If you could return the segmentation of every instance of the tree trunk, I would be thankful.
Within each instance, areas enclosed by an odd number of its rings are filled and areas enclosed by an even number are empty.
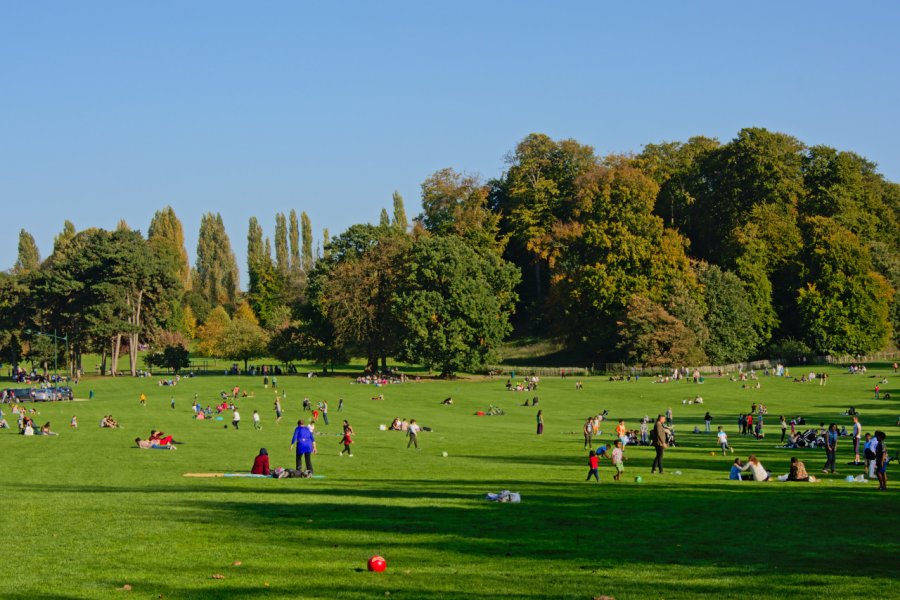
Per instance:
[[[129,319],[132,328],[129,334],[129,350],[130,372],[133,377],[137,375],[137,359],[142,300],[143,290],[139,290],[136,297],[133,302],[133,308],[131,301],[127,302],[132,309]]]
[[[107,349],[104,344],[104,346],[102,350],[101,357],[100,372],[101,376],[105,376],[107,367]]]
[[[114,378],[117,374],[117,368],[120,350],[121,350],[121,342],[122,334],[116,334],[113,339],[110,373]]]

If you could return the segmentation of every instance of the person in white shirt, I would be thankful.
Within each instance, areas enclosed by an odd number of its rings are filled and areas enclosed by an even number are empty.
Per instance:
[[[718,426],[717,439],[718,443],[721,447],[723,456],[726,455],[726,451],[730,450],[733,455],[734,451],[729,445],[728,442],[727,433],[723,430],[722,426]]]
[[[740,469],[743,471],[750,470],[755,481],[766,481],[769,479],[769,475],[754,454],[748,457],[748,462]]]
[[[240,417],[239,410],[235,407],[233,411],[233,419],[232,424],[235,429],[239,429]]]
[[[253,425],[256,430],[261,430],[260,416],[257,410],[254,410],[252,416]]]
[[[409,423],[407,430],[407,434],[409,439],[407,447],[408,448],[415,444],[417,451],[419,448],[417,440],[417,435],[421,429],[413,418]]]

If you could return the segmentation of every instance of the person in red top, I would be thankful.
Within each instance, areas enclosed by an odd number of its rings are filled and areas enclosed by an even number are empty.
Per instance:
[[[351,458],[353,455],[350,446],[353,443],[352,436],[354,432],[353,428],[350,425],[347,420],[343,420],[343,435],[342,440],[338,443],[343,444],[344,447],[339,454],[340,457],[346,452]]]
[[[251,470],[251,474],[260,475],[270,475],[269,455],[266,448],[261,448],[257,457],[255,457],[253,466]]]
[[[599,459],[595,451],[591,450],[589,454],[589,472],[585,481],[589,481],[592,476],[593,476],[599,484],[599,477],[598,473],[599,465]]]

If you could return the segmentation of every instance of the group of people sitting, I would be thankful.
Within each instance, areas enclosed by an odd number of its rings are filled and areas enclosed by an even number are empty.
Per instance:
[[[139,437],[135,439],[135,443],[139,449],[152,449],[173,450],[177,449],[176,444],[180,444],[182,442],[175,441],[172,436],[156,430],[152,430],[149,436],[145,441]]]
[[[409,426],[409,422],[405,419],[400,419],[399,417],[395,417],[395,418],[392,422],[388,428],[388,430],[393,431],[408,431]]]
[[[51,430],[51,425],[49,421],[42,426],[37,427],[33,419],[21,413],[19,421],[19,433],[26,436],[41,435],[59,435]],[[5,424],[5,418],[1,421]],[[9,428],[7,424],[5,428]]]
[[[114,419],[111,414],[109,415],[105,415],[100,421],[99,428],[119,428],[120,426],[117,420]]]
[[[742,462],[740,458],[735,459],[729,475],[729,480],[746,481],[767,481],[771,478],[771,474],[766,470],[756,456],[751,454],[748,458],[746,462]],[[791,457],[790,468],[788,473],[777,478],[780,481],[812,482],[816,482],[816,478],[809,475],[803,462],[796,457]]]
[[[529,392],[537,390],[539,381],[538,376],[531,376],[533,377],[523,379],[521,382],[512,383],[512,379],[507,379],[505,386],[507,391],[511,391],[522,392],[522,391]]]

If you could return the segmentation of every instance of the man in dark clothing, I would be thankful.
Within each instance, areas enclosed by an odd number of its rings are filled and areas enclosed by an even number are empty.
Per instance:
[[[298,420],[292,439],[291,448],[293,449],[296,443],[296,469],[301,471],[301,463],[305,458],[306,469],[311,472],[313,471],[311,460],[311,455],[317,452],[314,436],[312,432],[309,428],[305,426],[302,420]]]
[[[666,417],[663,415],[659,415],[657,420],[651,433],[651,442],[655,449],[656,453],[650,473],[654,473],[658,467],[660,473],[663,473],[663,457],[665,448],[668,447],[668,429],[665,425],[665,421]]]

